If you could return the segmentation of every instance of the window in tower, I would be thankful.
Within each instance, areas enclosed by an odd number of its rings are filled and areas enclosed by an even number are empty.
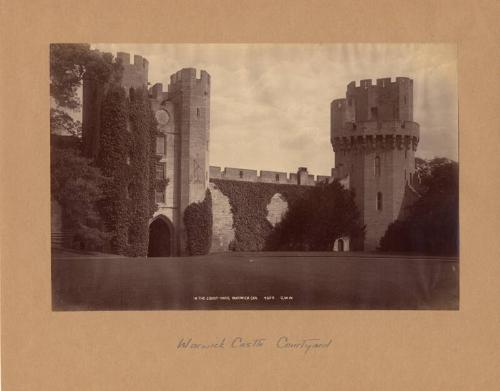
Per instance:
[[[378,156],[376,156],[374,162],[374,173],[376,177],[379,177],[381,174],[381,164],[380,157]]]
[[[156,174],[155,177],[157,180],[161,180],[165,179],[165,164],[163,163],[157,163],[155,173]]]
[[[156,203],[164,203],[165,201],[165,194],[164,190],[155,189],[155,199]]]
[[[378,108],[376,107],[372,107],[371,110],[371,116],[372,120],[378,120]]]
[[[165,153],[165,137],[163,136],[157,136],[156,141],[156,153],[160,155],[164,155]]]
[[[376,208],[379,212],[380,211],[383,209],[383,197],[381,192],[379,192],[377,193]]]

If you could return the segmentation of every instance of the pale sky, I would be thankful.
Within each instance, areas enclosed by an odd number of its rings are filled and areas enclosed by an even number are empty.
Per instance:
[[[414,120],[420,124],[421,137],[416,155],[423,158],[444,157],[458,160],[458,127],[457,48],[452,44],[255,44],[94,44],[94,48],[115,54],[119,51],[142,55],[149,60],[149,83],[162,82],[166,91],[171,74],[184,67],[204,69],[211,75],[210,165],[291,172],[296,172],[298,167],[308,167],[310,174],[329,175],[334,163],[334,155],[330,142],[330,101],[345,97],[346,87],[350,81],[388,77],[411,77],[414,81]]]

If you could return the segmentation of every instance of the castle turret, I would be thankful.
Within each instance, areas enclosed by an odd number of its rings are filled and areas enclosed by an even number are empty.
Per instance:
[[[350,177],[349,185],[355,192],[355,200],[366,228],[366,235],[364,243],[353,244],[358,249],[373,250],[377,247],[389,224],[398,218],[400,213],[406,186],[415,171],[415,153],[419,140],[419,124],[413,121],[413,80],[399,76],[394,82],[389,78],[378,79],[374,85],[371,80],[361,80],[359,87],[354,81],[348,84],[345,98],[333,100],[331,106],[331,141],[335,156],[336,171]]]

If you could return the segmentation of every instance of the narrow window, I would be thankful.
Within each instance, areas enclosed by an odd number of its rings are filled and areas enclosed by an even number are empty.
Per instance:
[[[378,211],[381,211],[383,208],[383,197],[381,192],[378,192],[377,194],[376,207]]]
[[[160,155],[164,155],[165,153],[165,137],[163,136],[157,136],[156,141],[156,153]]]
[[[405,159],[407,159],[407,150],[405,147]]]
[[[162,190],[155,189],[155,199],[156,203],[164,203],[165,201],[165,192]]]
[[[241,169],[239,172],[239,177],[242,178],[243,178],[243,172]]]
[[[197,116],[199,119],[200,115],[200,110],[201,109],[197,108]]]
[[[379,177],[381,174],[381,166],[380,157],[378,156],[376,156],[374,162],[374,173],[376,177]]]
[[[352,124],[352,129],[355,130],[357,129],[357,124],[355,123]]]
[[[407,97],[405,94],[403,101],[406,106],[407,103]]]
[[[163,163],[158,163],[156,166],[156,176],[155,176],[157,180],[161,180],[165,179],[165,164]]]
[[[279,174],[276,174],[275,177],[275,181],[278,182],[279,182]]]
[[[372,107],[371,110],[371,118],[374,120],[378,120],[378,108],[376,107]]]

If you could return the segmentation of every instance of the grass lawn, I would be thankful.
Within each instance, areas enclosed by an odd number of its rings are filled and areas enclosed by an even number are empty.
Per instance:
[[[222,253],[199,257],[173,258],[127,258],[94,254],[82,254],[65,251],[53,252],[52,269],[52,293],[54,310],[125,310],[262,309],[432,309],[457,310],[459,299],[459,259],[453,258],[356,253]]]

